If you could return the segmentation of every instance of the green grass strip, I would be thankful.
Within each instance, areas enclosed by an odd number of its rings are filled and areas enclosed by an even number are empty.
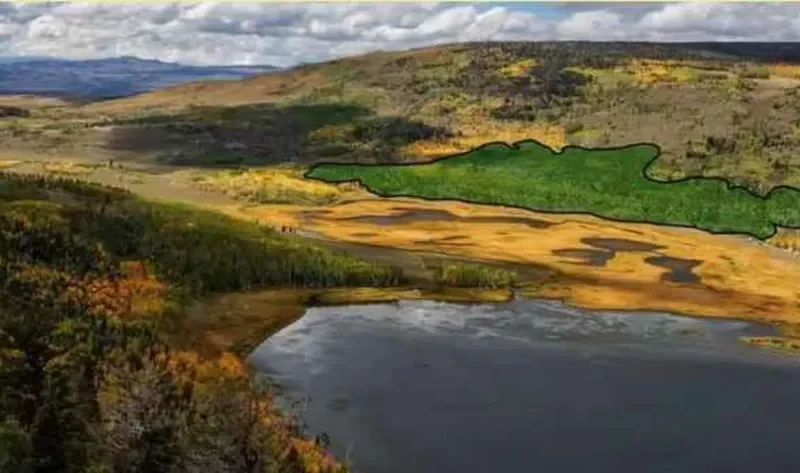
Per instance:
[[[427,163],[407,164],[355,164],[323,163],[310,168],[305,177],[330,182],[359,181],[374,194],[386,197],[404,196],[435,200],[442,199],[517,207],[541,212],[562,213],[587,213],[609,220],[690,227],[714,233],[743,234],[765,239],[775,234],[777,227],[800,227],[800,190],[789,187],[775,188],[763,197],[719,178],[693,177],[675,181],[658,181],[647,175],[647,169],[660,156],[660,147],[647,143],[615,148],[592,149],[570,146],[558,153],[537,141],[527,140],[513,144],[491,143],[468,152]]]

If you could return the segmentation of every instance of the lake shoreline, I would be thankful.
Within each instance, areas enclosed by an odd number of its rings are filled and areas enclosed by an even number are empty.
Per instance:
[[[405,287],[347,287],[316,289],[288,288],[273,288],[255,292],[222,294],[203,301],[197,301],[194,311],[201,306],[203,314],[211,314],[211,319],[205,318],[196,325],[182,328],[194,333],[187,343],[213,356],[219,353],[230,352],[245,360],[257,346],[285,328],[301,319],[309,309],[320,307],[338,307],[395,303],[413,301],[428,301],[464,305],[503,304],[518,300],[558,301],[568,307],[582,310],[625,313],[650,312],[702,320],[736,321],[762,325],[775,331],[769,337],[743,337],[739,342],[762,348],[778,349],[773,342],[767,344],[766,340],[780,339],[790,346],[797,338],[797,327],[777,321],[738,315],[713,316],[658,309],[631,307],[586,307],[563,298],[538,296],[529,292],[506,289],[491,289],[444,287]]]
[[[144,183],[125,182],[130,191],[149,199],[175,200],[214,210],[239,219],[299,228],[297,237],[308,238],[333,249],[340,249],[373,262],[402,266],[414,279],[408,284],[426,293],[429,299],[438,299],[437,288],[429,288],[428,260],[470,262],[518,271],[521,294],[527,297],[561,300],[576,307],[600,310],[634,310],[657,311],[702,317],[729,318],[766,323],[780,328],[784,335],[800,337],[800,307],[792,280],[800,271],[796,260],[774,248],[724,235],[713,235],[701,231],[643,224],[625,224],[572,214],[557,216],[493,206],[399,198],[380,199],[365,193],[363,198],[327,206],[266,204],[252,205],[212,191],[200,191],[189,186],[185,171],[167,166],[163,170],[169,178],[137,171]],[[702,255],[704,262],[693,270],[699,280],[693,284],[664,281],[665,271],[647,262],[649,253],[619,251],[601,267],[557,255],[564,251],[595,251],[582,240],[600,235],[607,239],[638,239],[667,248],[659,253],[679,262]],[[362,293],[356,296],[343,296],[339,288],[322,298],[338,304],[380,302],[390,299],[420,298],[409,289],[393,289],[393,296]],[[123,185],[124,172],[100,167],[88,175],[74,176],[81,180],[94,180],[111,185]],[[30,174],[42,173],[44,164],[36,160],[18,162],[4,170],[15,173]],[[404,221],[398,210],[451,215],[445,222],[421,218]],[[382,226],[362,219],[364,215],[392,220],[392,232],[383,232]],[[466,296],[443,293],[442,300],[482,301],[480,294]],[[547,228],[531,228],[531,221],[545,222]],[[67,165],[73,160],[53,159]],[[485,296],[494,301],[498,295]],[[181,185],[171,182],[173,176]]]
[[[348,220],[307,217],[309,209],[320,209],[324,207],[265,204],[253,206],[217,193],[198,191],[164,181],[161,185],[125,185],[133,192],[147,198],[176,200],[218,210],[227,215],[244,220],[267,221],[302,227],[302,235],[329,247],[342,249],[368,259],[400,262],[416,272],[424,265],[416,261],[407,264],[403,259],[468,261],[489,266],[517,270],[523,276],[519,290],[524,297],[560,300],[577,308],[623,311],[656,311],[693,317],[733,319],[770,324],[778,329],[788,345],[800,340],[800,306],[790,304],[784,281],[774,285],[775,274],[760,274],[761,270],[750,266],[752,280],[744,285],[733,273],[721,272],[720,262],[726,264],[731,255],[723,255],[706,270],[697,271],[703,284],[682,284],[659,280],[659,274],[635,258],[635,254],[617,253],[618,264],[595,268],[581,263],[564,263],[540,254],[525,256],[491,248],[444,245],[446,239],[468,234],[474,229],[480,236],[489,230],[503,230],[504,238],[521,238],[512,245],[526,250],[533,241],[516,232],[514,223],[486,222],[457,229],[466,222],[450,222],[448,227],[427,221],[395,222],[396,234],[405,233],[404,225],[411,225],[415,233],[399,239],[381,232],[374,233],[369,245],[363,236],[377,229],[373,223]],[[413,199],[378,199],[367,195],[362,199],[340,203],[324,211],[350,215],[361,205],[365,212],[378,214],[389,211],[399,204],[467,216],[476,212],[502,219],[536,218],[550,221],[552,235],[537,235],[540,230],[524,227],[539,243],[549,245],[562,238],[571,240],[593,227],[608,234],[643,233],[655,241],[675,249],[683,247],[684,256],[693,253],[700,245],[706,248],[720,246],[739,251],[756,251],[762,257],[768,254],[787,271],[787,257],[774,248],[692,230],[636,224],[622,224],[569,214],[558,218],[533,212],[442,202],[423,202]],[[266,320],[268,335],[301,317],[309,303],[343,305],[421,299],[468,303],[497,302],[511,296],[497,293],[485,293],[465,288],[439,294],[441,288],[422,287],[431,282],[422,276],[419,286],[400,288],[375,288],[352,295],[344,295],[351,289],[339,288],[322,291],[328,294],[301,301],[277,322]],[[42,173],[44,164],[35,160],[11,162],[3,171],[25,174]],[[112,178],[113,170],[99,169],[109,175],[73,177],[118,185]],[[428,235],[430,244],[423,245],[412,236],[421,231]],[[581,231],[564,233],[559,230],[576,222]],[[757,279],[762,281],[758,288],[768,287],[774,295],[755,292]],[[145,182],[156,178],[146,173],[137,173]],[[54,162],[69,164],[73,161],[56,158]]]
[[[172,329],[177,344],[200,350],[207,356],[215,356],[225,352],[231,352],[242,358],[246,357],[257,345],[284,328],[300,319],[311,307],[362,305],[417,300],[426,300],[465,304],[498,303],[513,301],[514,295],[510,289],[489,289],[446,287],[422,287],[402,286],[398,287],[346,287],[315,289],[288,287],[270,288],[258,291],[220,294],[196,301],[187,308],[188,316],[174,321],[179,325]]]

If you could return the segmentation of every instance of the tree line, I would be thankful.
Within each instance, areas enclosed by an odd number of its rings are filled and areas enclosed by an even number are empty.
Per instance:
[[[126,277],[123,262],[138,258],[169,286],[196,295],[218,290],[240,290],[261,284],[328,285],[397,283],[400,273],[292,240],[265,229],[186,208],[146,203],[125,192],[66,179],[1,175],[0,180],[0,472],[28,473],[53,472],[276,472],[335,471],[342,468],[323,454],[310,464],[305,451],[316,448],[302,437],[298,423],[279,414],[269,395],[253,389],[245,369],[233,355],[207,360],[169,346],[162,319],[170,304],[162,312],[133,313],[120,302]]]

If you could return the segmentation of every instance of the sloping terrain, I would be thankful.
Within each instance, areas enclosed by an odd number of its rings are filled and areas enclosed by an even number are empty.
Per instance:
[[[0,154],[79,156],[206,166],[245,166],[291,162],[306,164],[322,161],[393,162],[426,160],[468,150],[487,142],[535,139],[555,148],[568,144],[588,146],[621,146],[636,142],[653,142],[662,147],[664,153],[652,172],[668,179],[696,175],[725,177],[763,193],[775,185],[800,184],[800,67],[795,63],[800,45],[780,45],[593,43],[499,43],[451,45],[400,52],[382,52],[290,69],[237,81],[193,83],[131,97],[77,106],[54,107],[0,122]]]

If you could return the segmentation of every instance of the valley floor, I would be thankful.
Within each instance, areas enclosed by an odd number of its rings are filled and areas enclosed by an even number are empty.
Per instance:
[[[22,162],[9,165],[5,170],[22,173],[65,172],[75,168],[74,177],[122,187],[152,199],[178,201],[217,210],[238,218],[267,223],[278,228],[290,228],[299,235],[317,239],[330,247],[343,248],[364,258],[402,266],[407,274],[424,271],[429,257],[480,261],[517,270],[524,295],[561,299],[586,308],[625,310],[658,310],[701,316],[748,319],[788,326],[800,325],[800,292],[794,283],[800,279],[800,264],[791,253],[742,237],[714,235],[702,231],[643,224],[618,223],[584,215],[553,215],[500,207],[443,201],[438,202],[401,198],[380,198],[357,192],[355,198],[330,205],[247,204],[217,192],[201,190],[191,184],[197,172],[165,167],[127,165],[126,170],[97,163],[82,168],[71,162]]]

